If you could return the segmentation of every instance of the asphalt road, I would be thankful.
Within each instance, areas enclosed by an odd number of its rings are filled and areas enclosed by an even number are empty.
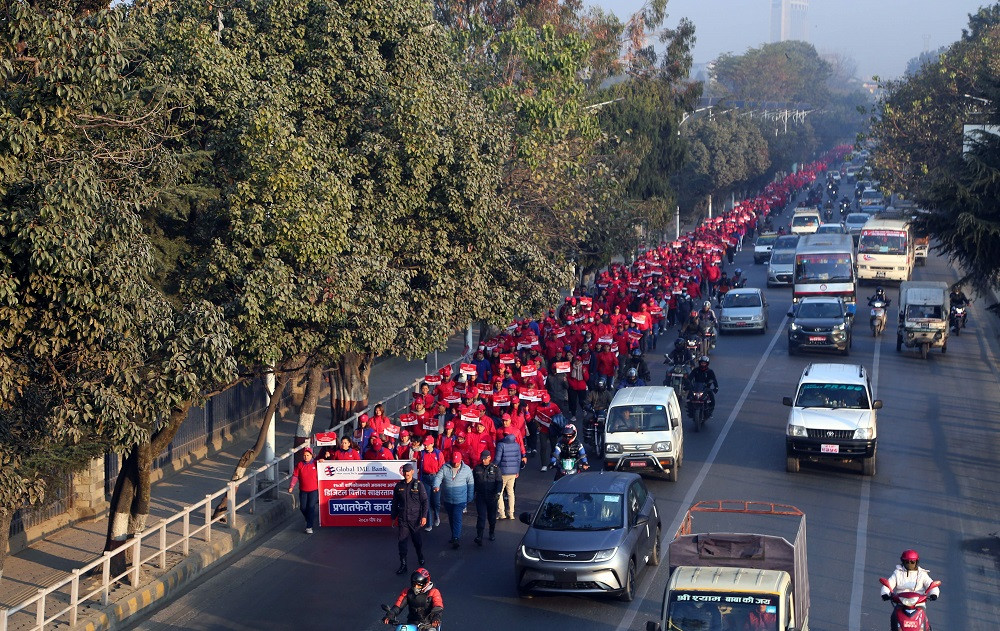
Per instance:
[[[790,304],[791,288],[766,289],[771,310],[768,334],[722,336],[711,363],[722,381],[716,415],[701,433],[686,433],[684,462],[678,483],[649,479],[669,537],[689,504],[702,499],[748,499],[795,504],[807,514],[811,599],[810,628],[816,631],[884,630],[891,607],[880,600],[878,578],[892,571],[901,550],[914,546],[934,578],[943,580],[942,597],[928,608],[935,629],[996,630],[1000,624],[1000,542],[997,535],[1000,504],[1000,474],[996,472],[1000,399],[996,318],[986,313],[982,300],[973,306],[967,330],[949,343],[947,355],[934,351],[926,361],[913,352],[894,351],[896,288],[887,289],[894,302],[886,335],[874,340],[865,325],[857,329],[850,358],[820,353],[787,357],[784,315]],[[319,529],[313,536],[303,534],[299,515],[236,561],[207,575],[184,594],[133,628],[154,630],[295,629],[382,630],[380,603],[390,602],[407,581],[393,574],[398,562],[393,533],[387,529]],[[658,613],[667,575],[666,564],[641,574],[636,601],[628,605],[611,599],[541,596],[521,601],[514,590],[513,554],[525,527],[518,521],[502,521],[495,541],[477,549],[469,523],[461,550],[451,551],[444,526],[426,536],[427,566],[444,597],[446,629],[638,631]],[[879,441],[876,476],[864,479],[857,465],[804,465],[798,475],[784,472],[784,433],[788,409],[781,405],[782,396],[792,394],[803,367],[812,362],[864,363],[885,406],[879,413]],[[535,461],[518,482],[518,511],[533,510],[550,482],[551,473],[541,474]],[[943,259],[932,258],[915,272],[914,279],[953,281],[958,276]],[[753,286],[765,287],[765,266],[754,266],[749,249],[737,256]],[[649,358],[655,384],[663,379],[662,353],[669,349],[670,336],[663,336],[659,355]]]

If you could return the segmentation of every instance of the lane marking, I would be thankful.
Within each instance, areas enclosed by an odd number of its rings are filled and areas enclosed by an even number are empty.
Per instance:
[[[682,502],[683,507],[690,507],[694,502],[694,498],[699,492],[725,440],[773,349],[778,339],[785,330],[788,318],[787,313],[779,325],[768,346],[762,355],[740,396],[694,481]],[[636,598],[626,611],[622,622],[616,627],[616,631],[626,631],[630,628],[660,569],[666,567],[661,563],[667,556],[667,546],[661,546],[660,560],[661,564],[655,568],[653,575],[647,580],[644,588],[636,594]],[[671,538],[680,526],[686,512],[684,508],[675,518],[668,531]],[[657,602],[657,611],[660,611],[660,606]]]
[[[849,610],[848,631],[861,631],[861,625],[862,605],[865,585],[864,580],[865,574],[871,487],[871,477],[863,476],[858,513],[857,534],[851,595]],[[871,375],[873,396],[877,398],[880,363],[880,351],[883,334],[876,339]],[[876,449],[876,468],[878,458]]]

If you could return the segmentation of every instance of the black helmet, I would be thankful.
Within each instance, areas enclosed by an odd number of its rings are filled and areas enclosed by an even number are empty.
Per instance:
[[[883,287],[882,286],[878,286],[875,291],[875,295],[881,297],[885,295],[885,291]]]
[[[674,345],[675,349],[681,349],[685,347],[686,345],[686,340],[683,338],[678,337],[675,341]]]
[[[642,353],[641,349],[637,348],[633,348],[635,349],[632,349],[631,353],[633,357],[639,357],[643,354]]]
[[[428,571],[423,568],[419,568],[411,574],[411,585],[415,593],[420,593],[430,584],[430,576]]]
[[[630,368],[627,373],[627,375],[628,379],[633,380],[637,378],[638,376],[637,369],[635,368]]]
[[[574,424],[568,424],[562,431],[563,436],[571,440],[575,439],[577,435],[577,430]]]
[[[710,364],[710,359],[708,355],[702,355],[698,360],[699,365],[703,365],[702,364],[706,367]]]
[[[601,390],[605,389],[606,385],[607,385],[606,380],[603,376],[597,380],[596,385],[599,390]]]

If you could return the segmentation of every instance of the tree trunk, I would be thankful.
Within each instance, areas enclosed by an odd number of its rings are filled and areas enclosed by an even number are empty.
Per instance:
[[[10,529],[15,510],[4,507],[0,509],[0,581],[2,581],[3,572],[6,558],[8,554],[9,538]]]
[[[148,442],[135,446],[122,464],[110,502],[108,530],[106,537],[105,551],[115,550],[145,529],[150,511],[151,489],[151,471],[154,458],[164,451],[171,442],[187,416],[191,406],[190,402],[171,410],[167,424],[155,433]],[[131,561],[131,554],[114,555],[111,561],[111,571],[113,575],[124,572]]]
[[[481,321],[479,329],[479,340],[476,348],[493,338],[498,336],[503,331],[500,327]],[[476,351],[473,348],[473,353]]]
[[[276,374],[275,383],[275,389],[271,397],[255,445],[243,454],[234,471],[231,481],[237,481],[245,475],[247,469],[254,461],[262,449],[265,442],[269,427],[283,393],[292,376],[291,372],[282,370]],[[228,501],[227,495],[223,495],[213,514],[213,519],[218,517],[226,510]]]
[[[323,367],[317,364],[310,367],[307,372],[307,379],[294,441],[296,447],[308,442],[312,434],[318,404],[324,381]],[[301,452],[297,452],[295,457],[297,463],[301,457]]]
[[[347,420],[353,415],[365,409],[369,401],[370,373],[373,357],[369,354],[363,355],[352,351],[344,354],[328,373],[330,381],[330,394],[332,418],[330,428],[335,427]]]

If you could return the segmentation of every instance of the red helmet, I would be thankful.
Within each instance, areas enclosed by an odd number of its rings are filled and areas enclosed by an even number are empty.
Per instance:
[[[907,550],[903,551],[900,558],[900,562],[904,564],[909,561],[915,562],[919,562],[919,556],[917,552],[911,548]]]

